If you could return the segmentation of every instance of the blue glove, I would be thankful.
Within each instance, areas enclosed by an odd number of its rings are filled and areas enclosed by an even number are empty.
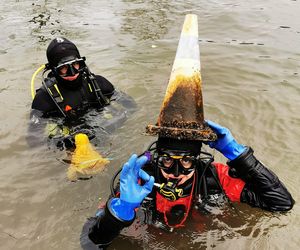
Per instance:
[[[242,154],[246,149],[245,145],[238,144],[234,138],[231,133],[227,128],[223,127],[218,124],[208,120],[206,120],[207,123],[210,128],[216,133],[218,138],[216,141],[206,143],[212,148],[214,148],[220,152],[227,158],[230,160],[233,160]]]
[[[154,183],[154,177],[149,175],[143,170],[141,168],[148,160],[146,156],[138,158],[136,154],[133,154],[127,162],[123,166],[120,177],[120,198],[115,198],[110,202],[110,207],[113,213],[120,219],[128,221],[133,219],[135,215],[134,209],[140,206],[140,204],[143,200],[152,190]],[[145,183],[142,187],[138,182],[139,178],[145,181]]]

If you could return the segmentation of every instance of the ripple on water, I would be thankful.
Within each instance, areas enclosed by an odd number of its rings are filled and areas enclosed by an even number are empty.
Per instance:
[[[299,41],[297,1],[241,1],[237,3],[233,1],[139,1],[109,1],[104,5],[98,1],[75,1],[71,6],[65,1],[46,1],[32,4],[32,1],[15,1],[13,9],[10,1],[3,1],[0,17],[3,36],[0,53],[5,64],[0,69],[2,76],[0,108],[1,120],[0,146],[1,150],[0,200],[1,242],[4,249],[24,248],[39,249],[79,249],[79,235],[85,218],[95,213],[99,197],[106,201],[109,191],[109,180],[116,169],[120,167],[132,152],[141,152],[154,137],[146,137],[141,134],[147,124],[156,122],[169,78],[185,13],[198,13],[205,117],[228,127],[239,142],[253,146],[256,155],[275,171],[298,201],[300,120],[299,115]],[[30,94],[28,90],[31,75],[35,68],[46,60],[45,51],[48,42],[53,38],[61,35],[66,36],[77,43],[82,54],[87,56],[93,71],[104,75],[120,88],[131,95],[138,102],[138,111],[109,137],[109,152],[114,161],[105,173],[85,182],[68,183],[66,179],[67,165],[60,161],[66,158],[65,152],[56,151],[40,145],[30,149],[25,142],[27,115],[30,105]],[[118,237],[112,245],[117,249],[212,249],[246,249],[250,248],[257,249],[297,249],[299,240],[299,207],[297,203],[291,212],[277,215],[239,205],[241,215],[237,216],[227,213],[205,219],[205,214],[197,223],[197,228],[186,228],[171,236],[165,232],[142,228],[141,237]]]

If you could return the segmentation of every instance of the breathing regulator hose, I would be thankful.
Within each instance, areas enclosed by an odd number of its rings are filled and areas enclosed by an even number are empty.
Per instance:
[[[35,96],[35,92],[34,81],[37,74],[46,67],[45,63],[44,65],[41,65],[33,74],[31,80],[31,92],[32,98],[33,100]]]

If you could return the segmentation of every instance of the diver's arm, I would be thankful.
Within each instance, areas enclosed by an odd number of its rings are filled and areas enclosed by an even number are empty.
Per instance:
[[[130,158],[123,166],[120,176],[120,198],[112,198],[107,202],[106,207],[97,213],[98,216],[91,225],[89,229],[84,229],[89,231],[88,238],[95,244],[102,246],[109,245],[111,241],[115,238],[124,227],[130,226],[133,222],[136,215],[135,211],[140,205],[144,199],[152,190],[154,183],[154,177],[148,175],[145,171],[140,168],[149,160],[144,156],[138,158],[134,153]],[[139,179],[143,180],[144,184],[143,185],[139,184]]]
[[[58,147],[72,147],[73,145],[70,137],[69,136],[70,131],[67,127],[63,125],[63,119],[58,117],[54,118],[49,117],[47,118],[43,117],[45,116],[44,112],[40,111],[41,110],[32,109],[30,113],[30,119],[28,125],[28,129],[26,137],[27,144],[31,147],[35,147],[45,145],[49,139]],[[68,140],[64,139],[68,138]]]
[[[115,88],[113,84],[108,80],[104,77],[100,75],[94,75],[95,78],[102,92],[102,94],[108,98],[111,98],[115,90]]]
[[[42,117],[43,116],[43,112],[39,110],[33,109],[30,113],[30,118],[28,126],[28,129],[26,137],[27,144],[31,147],[35,147],[40,146],[45,143],[46,137],[45,139],[45,135],[46,123]]]
[[[137,105],[135,101],[132,97],[121,91],[117,90],[115,90],[114,93],[111,98],[112,101],[115,101],[121,104],[128,112],[132,113],[136,111],[137,109]]]
[[[112,212],[111,207],[112,198],[107,202],[106,207],[102,209],[97,213],[97,217],[93,218],[93,221],[88,230],[88,236],[91,241],[95,244],[101,247],[108,246],[115,237],[117,237],[122,229],[129,226],[134,222],[135,216],[130,220],[124,220],[119,217]]]
[[[286,211],[291,209],[294,205],[294,201],[291,195],[284,185],[274,173],[263,165],[260,161],[256,159],[251,148],[246,148],[248,149],[237,158],[233,160],[228,162],[229,167],[231,172],[234,172],[235,175],[245,181],[246,185],[244,187],[240,198],[241,202],[245,202],[253,206],[262,208],[267,210],[274,211]]]
[[[253,206],[272,211],[286,211],[291,209],[294,205],[294,201],[291,195],[283,184],[273,172],[267,168],[259,161],[254,157],[252,149],[243,145],[237,143],[228,129],[210,121],[207,121],[208,125],[212,128],[219,138],[214,142],[208,142],[209,146],[216,149],[229,159],[228,165],[230,168],[229,175],[242,179],[246,183],[241,193],[240,200]]]
[[[137,107],[137,105],[133,98],[121,91],[115,89],[114,85],[108,80],[104,77],[99,75],[95,75],[95,77],[100,87],[103,94],[111,100],[109,101],[115,101],[123,106],[128,112],[132,113],[136,111]]]
[[[44,112],[42,113],[50,112],[55,110],[56,112],[57,108],[57,107],[52,99],[45,89],[42,86],[41,88],[37,90],[36,94],[33,100],[31,108],[35,110],[38,110]]]

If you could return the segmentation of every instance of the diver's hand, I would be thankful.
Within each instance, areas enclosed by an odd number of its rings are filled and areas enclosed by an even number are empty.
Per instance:
[[[223,154],[224,156],[230,160],[233,160],[242,154],[246,149],[245,145],[238,144],[234,138],[228,128],[223,127],[216,123],[209,120],[206,120],[206,121],[208,125],[217,135],[217,140],[213,142],[208,142],[207,144],[212,148],[214,148]]]
[[[138,158],[136,154],[133,154],[127,162],[123,166],[120,177],[120,198],[114,198],[110,204],[110,207],[113,213],[119,218],[127,221],[133,219],[135,215],[134,209],[140,206],[140,204],[143,200],[151,191],[153,187],[154,183],[154,177],[149,175],[143,170],[141,168],[148,160],[146,156]],[[138,183],[139,178],[146,182],[143,186]]]

